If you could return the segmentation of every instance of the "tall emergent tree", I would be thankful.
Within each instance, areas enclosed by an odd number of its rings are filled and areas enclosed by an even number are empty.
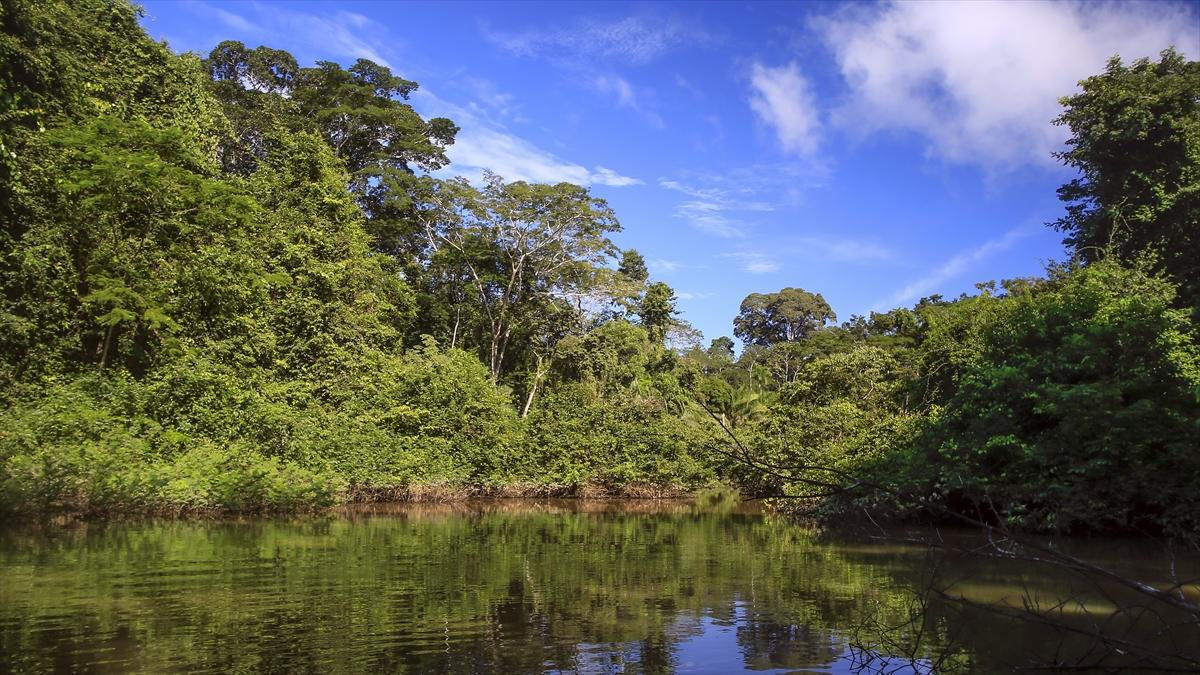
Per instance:
[[[1071,129],[1068,150],[1055,154],[1062,162],[1081,171],[1081,176],[1060,188],[1057,194],[1067,205],[1067,214],[1053,224],[1067,235],[1064,241],[1086,262],[1096,261],[1107,250],[1127,262],[1147,251],[1156,258],[1157,269],[1167,272],[1180,287],[1181,302],[1200,307],[1200,62],[1190,61],[1173,49],[1167,49],[1156,63],[1143,58],[1126,67],[1117,56],[1109,61],[1105,73],[1082,80],[1080,93],[1060,99],[1066,110],[1054,121]]]
[[[776,293],[763,294],[753,293],[747,296],[741,304],[739,313],[734,322],[734,333],[748,345],[768,346],[781,342],[792,342],[805,338],[813,331],[836,319],[836,315],[821,294],[813,294],[799,288],[787,287]]]
[[[621,227],[605,201],[591,196],[586,188],[566,183],[551,185],[520,182],[506,183],[499,177],[489,174],[482,189],[478,189],[462,178],[437,184],[428,204],[421,207],[420,220],[432,255],[464,270],[483,317],[485,357],[494,380],[499,380],[513,333],[557,301],[591,294],[606,271],[613,272],[603,264],[616,255],[616,248],[606,235]]]
[[[677,298],[672,288],[664,282],[654,282],[649,285],[638,304],[637,311],[641,324],[647,331],[652,342],[660,345],[666,335],[667,331],[675,321],[675,317],[678,313],[676,306]]]

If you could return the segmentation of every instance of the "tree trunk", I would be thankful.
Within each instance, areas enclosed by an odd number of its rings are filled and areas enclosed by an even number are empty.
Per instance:
[[[542,366],[544,358],[540,355],[536,355],[537,361],[534,378],[521,413],[521,417],[526,418],[532,406],[534,399],[540,380],[543,376]]]
[[[100,364],[100,368],[104,369],[107,363],[110,350],[117,324],[110,325],[105,338]]]

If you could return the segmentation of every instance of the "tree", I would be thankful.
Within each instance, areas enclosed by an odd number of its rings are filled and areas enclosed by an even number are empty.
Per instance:
[[[957,357],[961,375],[923,443],[930,464],[917,467],[918,481],[934,482],[946,501],[1039,529],[1166,529],[1173,533],[1195,532],[1200,505],[1200,461],[1195,450],[1200,444],[1200,351],[1195,342],[1195,329],[1183,310],[1171,308],[1175,289],[1166,281],[1107,259],[1081,269],[1052,269],[1050,280],[1026,292],[964,305],[975,323],[964,342],[974,344],[966,358]]]
[[[649,272],[644,258],[636,249],[627,249],[622,252],[622,255],[618,270],[622,275],[635,282],[642,283],[646,282],[649,277]]]
[[[3,280],[6,291],[20,291],[15,302],[0,305],[13,329],[2,343],[6,353],[24,368],[29,362],[61,357],[105,368],[120,363],[139,376],[158,358],[158,348],[170,345],[179,332],[202,325],[215,333],[238,308],[242,289],[263,283],[264,271],[256,264],[245,231],[253,231],[257,204],[237,188],[209,178],[203,150],[178,128],[157,129],[146,123],[101,116],[83,125],[59,127],[38,139],[36,146],[43,165],[28,172],[28,185],[37,196],[27,204],[37,215],[12,249],[12,259],[19,262]]]
[[[637,312],[641,325],[648,331],[651,341],[661,344],[674,320],[678,312],[675,305],[677,299],[674,292],[669,285],[663,282],[654,282],[648,286],[645,293],[638,303]]]
[[[764,294],[753,293],[746,297],[741,304],[739,314],[734,321],[734,334],[748,344],[767,346],[783,341],[791,342],[805,338],[814,330],[836,320],[836,316],[821,294],[813,294],[798,288],[788,287],[776,293]]]
[[[446,166],[445,148],[452,143],[458,128],[447,118],[422,119],[405,101],[419,85],[392,74],[389,68],[361,58],[347,70],[330,61],[320,61],[313,67],[301,68],[290,53],[264,46],[251,49],[236,41],[224,41],[212,50],[206,62],[214,87],[242,141],[251,147],[241,149],[257,156],[263,151],[262,142],[278,126],[319,131],[350,170],[353,188],[363,198],[399,175],[412,175],[414,168],[433,170]],[[253,165],[238,165],[252,171]]]
[[[725,335],[712,340],[707,351],[708,356],[715,360],[720,360],[732,363],[734,356],[734,348],[735,344],[733,340]]]
[[[473,287],[485,323],[486,357],[493,380],[499,380],[514,330],[554,299],[576,299],[593,292],[606,269],[604,263],[615,255],[616,248],[606,235],[621,228],[607,202],[591,196],[586,188],[566,183],[552,185],[521,182],[506,183],[499,177],[489,173],[482,189],[477,189],[462,178],[438,184],[429,204],[418,215],[433,255],[445,254],[465,271]]]
[[[205,61],[211,81],[211,89],[221,103],[230,128],[217,149],[224,170],[250,176],[269,152],[291,134],[318,132],[348,168],[350,189],[367,218],[367,228],[374,238],[374,247],[402,261],[408,281],[420,284],[425,254],[423,232],[417,227],[414,211],[436,181],[415,172],[440,169],[449,163],[445,151],[459,130],[448,118],[423,118],[406,102],[418,84],[396,76],[386,67],[361,58],[347,70],[332,62],[320,61],[313,67],[300,67],[288,52],[263,46],[252,49],[237,41],[220,42]]]
[[[1063,241],[1084,261],[1093,262],[1110,250],[1124,261],[1132,261],[1145,251],[1153,254],[1157,269],[1167,272],[1180,287],[1180,300],[1200,309],[1200,94],[1200,62],[1186,60],[1183,54],[1168,48],[1156,63],[1143,58],[1126,67],[1117,56],[1109,61],[1105,73],[1082,80],[1080,93],[1060,99],[1066,110],[1054,121],[1072,131],[1067,150],[1055,154],[1064,164],[1079,170],[1082,175],[1058,189],[1059,198],[1067,204],[1067,214],[1053,224],[1067,235]]]

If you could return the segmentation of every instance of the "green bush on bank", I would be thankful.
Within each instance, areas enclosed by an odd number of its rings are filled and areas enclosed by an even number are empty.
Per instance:
[[[658,396],[641,396],[628,392],[618,400],[600,398],[589,383],[565,385],[546,397],[525,422],[521,478],[535,483],[570,488],[596,486],[617,492],[642,486],[651,486],[681,490],[695,488],[716,480],[713,463],[703,454],[696,430],[688,424]]]

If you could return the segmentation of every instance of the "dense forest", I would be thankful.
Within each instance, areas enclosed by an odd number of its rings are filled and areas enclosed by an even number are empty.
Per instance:
[[[841,320],[816,289],[786,288],[746,296],[727,336],[704,345],[676,309],[673,289],[651,278],[642,255],[613,245],[618,215],[584,186],[438,178],[458,129],[451,119],[424,119],[406,101],[418,85],[373,62],[301,64],[286,51],[225,41],[206,56],[176,53],[145,35],[135,5],[107,0],[2,0],[0,15],[0,508],[12,513],[171,513],[320,507],[351,500],[452,498],[461,495],[668,495],[722,483],[830,518],[855,510],[904,517],[963,512],[1034,530],[1188,533],[1200,526],[1200,65],[1169,49],[1157,61],[1111,62],[1061,103],[1070,141],[1057,157],[1079,175],[1059,190],[1067,258],[1038,277],[979,283],[976,295],[922,298],[915,306]]]

